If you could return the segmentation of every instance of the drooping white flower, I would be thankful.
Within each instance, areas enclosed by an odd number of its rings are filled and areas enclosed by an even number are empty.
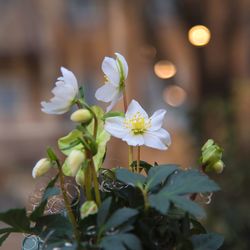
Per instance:
[[[49,170],[52,166],[52,164],[49,159],[45,158],[43,158],[39,160],[34,167],[32,171],[32,177],[35,178],[39,177],[43,175],[49,171]]]
[[[65,68],[61,67],[62,76],[58,78],[56,84],[55,82],[56,87],[53,88],[52,92],[54,95],[54,97],[50,99],[50,102],[44,102],[46,101],[41,102],[42,109],[41,110],[46,113],[49,114],[62,114],[68,112],[72,104],[72,102],[75,98],[78,92],[78,85],[77,80],[73,73]]]
[[[147,114],[137,101],[133,100],[128,107],[125,117],[111,117],[106,119],[105,124],[105,130],[115,137],[119,138],[128,143],[128,145],[137,146],[146,145],[146,146],[162,150],[166,150],[171,143],[170,135],[166,130],[162,128],[164,118],[166,111],[162,109],[158,110],[149,118]]]
[[[115,53],[116,57],[116,59],[111,58],[109,57],[105,57],[102,63],[102,69],[105,75],[106,80],[105,84],[96,91],[95,96],[99,101],[107,102],[111,102],[111,103],[107,108],[107,112],[109,112],[121,98],[123,96],[123,92],[125,85],[125,81],[127,77],[128,73],[128,65],[125,59],[121,54],[117,53]]]

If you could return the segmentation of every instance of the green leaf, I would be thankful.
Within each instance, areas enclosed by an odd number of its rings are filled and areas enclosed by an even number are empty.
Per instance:
[[[132,172],[124,168],[120,168],[122,169],[116,169],[115,173],[118,180],[124,182],[124,183],[129,185],[136,186],[139,184],[143,184],[145,182],[146,178],[142,175],[136,173],[132,173]]]
[[[142,250],[141,242],[140,241],[135,235],[127,233],[122,233],[124,234],[120,234],[112,236],[107,236],[102,239],[100,246],[105,250],[110,250],[115,249],[115,250],[119,249],[124,250],[128,249],[133,250]]]
[[[4,234],[0,236],[0,248],[2,246],[3,242],[7,239],[10,234],[10,232],[8,233],[4,233]]]
[[[219,249],[222,246],[224,239],[221,235],[214,233],[209,233],[207,234],[193,235],[191,238],[192,243],[194,248],[194,250],[215,250]]]
[[[150,189],[154,188],[156,186],[166,180],[172,173],[178,169],[178,166],[176,165],[163,165],[159,166],[156,166],[151,168],[149,171],[147,179],[147,187]]]
[[[25,209],[11,209],[5,212],[1,213],[0,214],[0,221],[1,221],[14,228],[15,230],[15,232],[30,232],[30,222],[27,216],[26,211]]]
[[[192,201],[188,198],[183,197],[179,196],[174,196],[169,199],[178,207],[179,207],[193,215],[197,217],[204,217],[206,215],[204,209],[196,203]]]
[[[192,193],[207,192],[213,192],[219,190],[218,185],[213,181],[208,178],[208,176],[201,173],[195,170],[189,170],[187,171],[178,171],[178,173],[171,176],[171,177],[167,184],[161,189],[161,191],[155,194],[151,194],[149,197],[149,202],[151,206],[156,209],[163,214],[167,214],[169,207],[169,201],[173,202],[176,206],[196,216],[204,216],[204,212],[202,208],[198,205],[185,197],[185,195]]]
[[[60,138],[58,141],[58,146],[62,153],[68,156],[70,152],[74,149],[77,149],[82,150],[83,148],[83,146],[80,141],[79,138],[82,139],[82,135],[81,131],[77,130],[74,130],[69,133],[69,134],[65,136]]]
[[[97,147],[97,153],[93,158],[96,171],[102,166],[104,157],[106,152],[106,145],[108,141],[109,141],[111,137],[104,129],[104,123],[102,119],[104,114],[104,112],[100,107],[96,106],[92,106],[91,109],[95,114],[97,118],[98,124],[97,135],[96,139]],[[90,133],[93,133],[94,125],[94,118],[89,125],[88,124],[87,128]]]
[[[122,117],[126,116],[124,114],[124,112],[111,111],[112,112],[108,112],[103,115],[103,120],[107,119],[107,118],[119,116]]]
[[[60,240],[64,240],[71,239],[72,235],[73,235],[72,226],[69,220],[64,216],[60,214],[52,214],[40,217],[37,221],[36,228],[39,233],[40,230],[40,235],[39,235],[42,239],[46,238],[49,233],[49,241],[52,242],[57,242]]]
[[[108,198],[104,200],[99,209],[97,217],[97,223],[98,227],[102,226],[105,222],[108,216],[110,208],[112,201],[112,197],[108,197]]]
[[[170,201],[164,197],[160,196],[162,195],[155,194],[151,194],[153,195],[150,195],[148,199],[149,201],[150,206],[153,208],[154,208],[161,213],[165,215],[168,211],[170,206]]]
[[[196,170],[189,170],[187,171],[179,171],[178,174],[174,175],[172,179],[171,178],[172,185],[166,185],[161,191],[161,192],[165,192],[166,191],[172,194],[182,194],[195,193],[212,192],[220,190],[219,186],[212,180],[206,175]]]
[[[126,222],[131,218],[137,215],[138,213],[139,212],[135,209],[129,208],[122,208],[117,210],[111,215],[111,216],[108,220],[105,226],[105,229],[106,231],[111,229],[112,228],[116,228]]]
[[[131,250],[141,250],[142,248],[140,240],[134,235],[133,234],[123,233],[125,234],[120,234],[119,237],[127,247]]]
[[[48,157],[51,161],[57,161],[58,159],[52,148],[48,147],[47,149],[47,153]]]

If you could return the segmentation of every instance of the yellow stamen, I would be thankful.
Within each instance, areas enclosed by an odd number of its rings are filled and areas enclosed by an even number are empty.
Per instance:
[[[126,128],[130,129],[133,133],[134,135],[143,134],[147,129],[151,127],[151,121],[150,119],[146,119],[139,113],[141,112],[138,112],[131,117],[132,118],[126,119],[125,118],[124,124]]]

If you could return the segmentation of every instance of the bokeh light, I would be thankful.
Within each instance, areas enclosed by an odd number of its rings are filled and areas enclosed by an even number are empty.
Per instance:
[[[182,105],[185,101],[187,96],[186,91],[182,88],[180,86],[172,85],[173,86],[166,87],[166,88],[163,93],[163,97],[165,102],[169,105],[174,107],[178,107]]]
[[[155,73],[159,78],[166,79],[173,77],[176,73],[176,69],[175,65],[171,62],[166,60],[160,60],[162,61],[158,61],[154,66],[154,71]]]
[[[211,34],[210,30],[206,27],[202,25],[196,25],[191,28],[188,33],[188,38],[191,44],[193,44],[195,46],[204,46],[209,43],[209,42],[211,38]]]

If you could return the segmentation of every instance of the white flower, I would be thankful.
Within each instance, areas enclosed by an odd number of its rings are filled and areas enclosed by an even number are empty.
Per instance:
[[[109,112],[121,98],[123,96],[123,92],[125,85],[125,81],[127,77],[128,73],[128,67],[127,63],[125,59],[121,54],[117,53],[115,53],[116,57],[116,59],[111,58],[109,57],[105,57],[102,63],[102,69],[105,75],[106,80],[105,84],[96,91],[95,96],[99,101],[107,102],[111,102],[111,103],[107,108],[107,112]]]
[[[34,167],[32,171],[32,174],[33,178],[36,178],[41,176],[48,172],[51,167],[52,167],[52,163],[47,158],[43,158],[39,160]]]
[[[68,112],[72,104],[72,102],[75,98],[78,92],[78,85],[77,80],[73,73],[65,68],[61,67],[62,76],[58,78],[56,84],[55,82],[56,87],[53,88],[52,92],[55,96],[49,101],[51,102],[41,102],[42,109],[41,110],[46,113],[49,114],[62,114]]]
[[[149,118],[147,114],[137,101],[132,100],[124,117],[111,117],[106,119],[105,124],[105,130],[115,137],[119,138],[128,143],[128,145],[135,146],[146,145],[146,146],[162,150],[166,150],[171,143],[170,135],[166,130],[162,128],[164,118],[166,111],[162,109],[158,110]]]

